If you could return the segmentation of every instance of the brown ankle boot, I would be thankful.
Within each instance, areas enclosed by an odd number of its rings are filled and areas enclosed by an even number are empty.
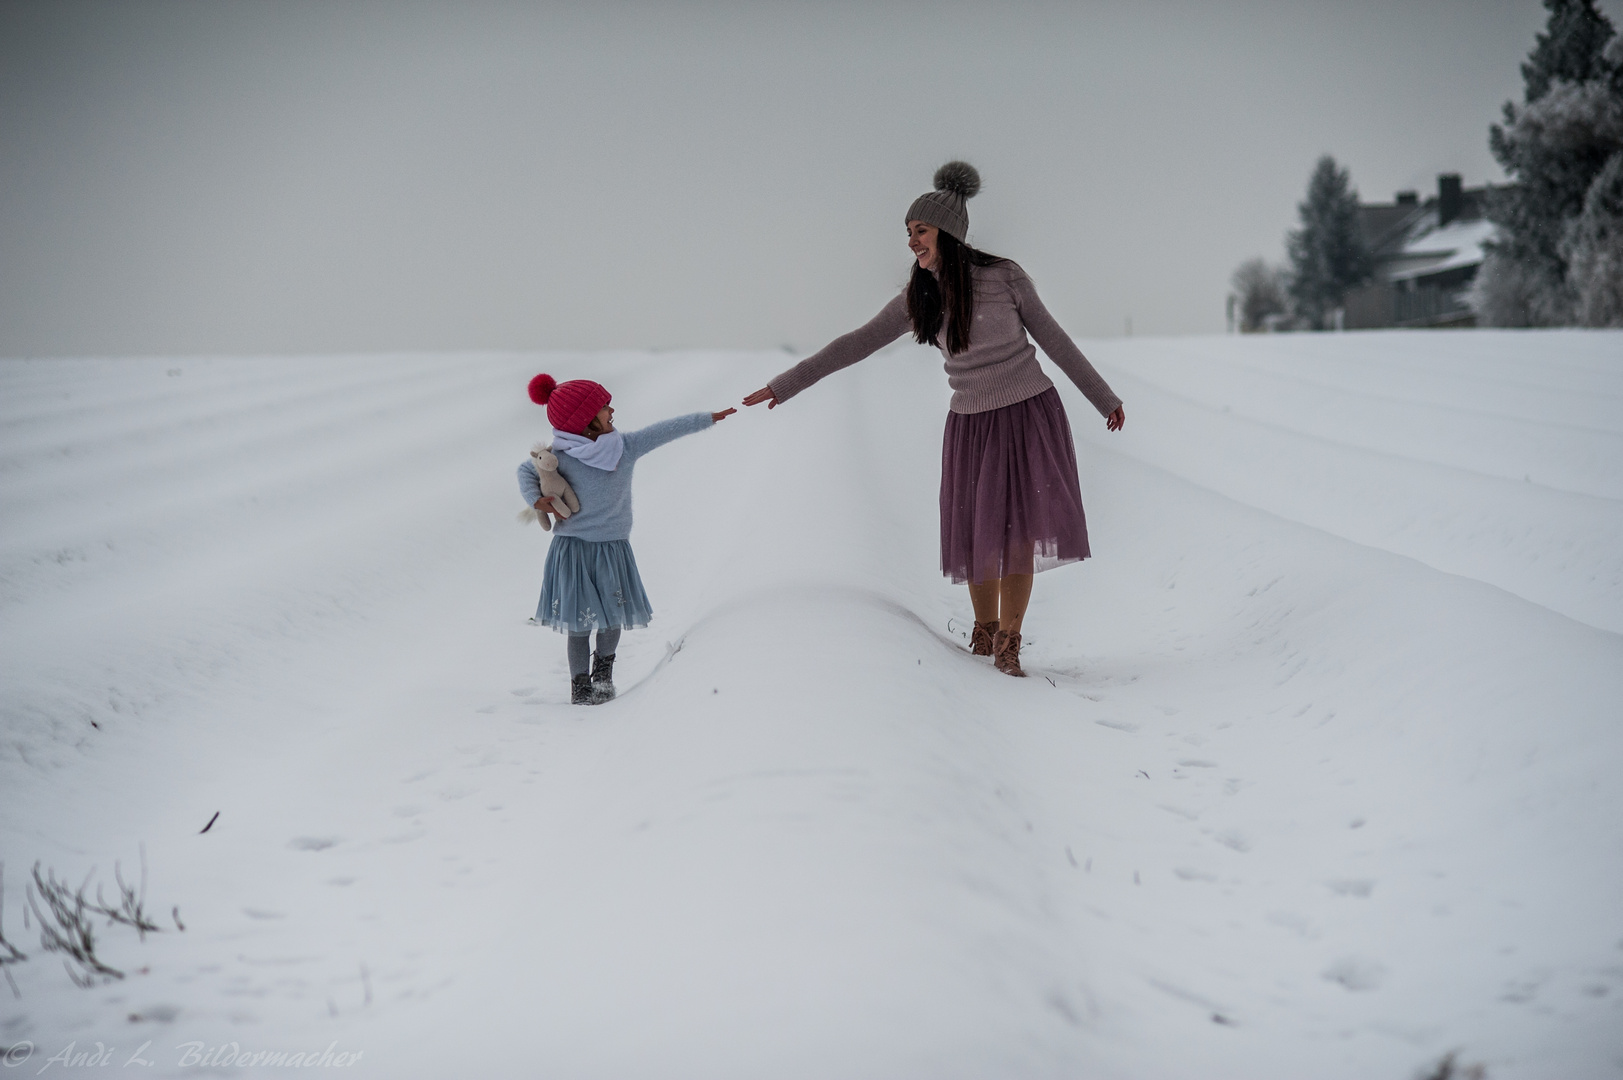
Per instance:
[[[1025,678],[1025,674],[1020,665],[1019,656],[1022,636],[1019,632],[1011,633],[1000,630],[993,637],[992,650],[995,668],[1008,675]]]
[[[970,641],[971,654],[978,656],[993,656],[993,636],[997,631],[1000,622],[996,619],[983,622],[975,621]]]

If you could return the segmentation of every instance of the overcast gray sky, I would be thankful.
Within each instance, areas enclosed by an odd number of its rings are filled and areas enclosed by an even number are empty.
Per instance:
[[[1400,187],[1434,191],[1437,172],[1461,172],[1468,186],[1503,179],[1487,149],[1487,127],[1521,88],[1519,68],[1546,16],[1537,0],[1222,0],[1130,3],[521,3],[286,0],[0,1],[0,355],[256,353],[450,349],[779,347],[808,351],[871,317],[906,277],[903,213],[943,160],[962,156],[980,167],[986,188],[971,204],[971,242],[1020,261],[1073,335],[1176,334],[1221,331],[1229,272],[1247,256],[1277,258],[1316,157],[1332,152],[1367,200],[1389,200]],[[1602,2],[1616,24],[1623,0]]]

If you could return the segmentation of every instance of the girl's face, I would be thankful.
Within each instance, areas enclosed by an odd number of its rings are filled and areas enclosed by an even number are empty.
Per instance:
[[[907,223],[909,249],[915,254],[919,266],[927,270],[934,269],[939,259],[938,246],[938,230],[936,226],[915,220]]]
[[[596,414],[586,430],[585,435],[594,440],[600,435],[614,431],[612,420],[614,412],[613,408],[606,405]]]

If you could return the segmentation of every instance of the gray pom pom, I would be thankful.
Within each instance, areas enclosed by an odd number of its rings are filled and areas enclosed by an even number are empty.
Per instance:
[[[978,171],[971,165],[963,161],[955,160],[942,165],[934,174],[934,186],[936,190],[952,192],[965,199],[974,197],[980,191],[981,183]]]

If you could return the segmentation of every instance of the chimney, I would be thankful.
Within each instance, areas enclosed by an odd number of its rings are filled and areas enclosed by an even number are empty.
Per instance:
[[[1463,204],[1461,181],[1459,174],[1441,174],[1438,178],[1438,216],[1439,226],[1443,226],[1458,218],[1462,212]]]
[[[1412,207],[1418,205],[1418,195],[1416,191],[1410,190],[1398,191],[1395,196],[1395,204],[1398,206],[1405,206]]]

